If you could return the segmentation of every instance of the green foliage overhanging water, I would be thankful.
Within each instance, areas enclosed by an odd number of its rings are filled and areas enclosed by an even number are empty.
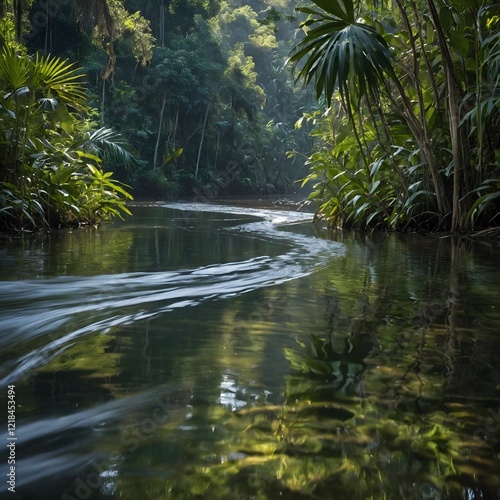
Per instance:
[[[408,2],[397,0],[392,3],[313,0],[314,8],[305,7],[298,9],[308,16],[302,25],[306,35],[294,48],[291,60],[298,68],[298,76],[315,85],[317,97],[324,98],[329,107],[326,113],[308,114],[307,118],[316,124],[317,148],[308,160],[312,170],[305,180],[316,184],[311,198],[321,203],[319,212],[332,226],[399,229],[414,227],[436,230],[464,231],[477,227],[498,226],[500,179],[500,112],[500,13],[498,2],[480,2],[473,5],[466,2]]]
[[[118,181],[112,179],[112,173],[102,171],[101,164],[105,149],[112,150],[114,156],[124,162],[132,162],[133,158],[117,135],[104,127],[94,130],[82,114],[87,110],[85,88],[81,72],[70,63],[54,57],[29,57],[23,50],[5,46],[0,51],[0,84],[3,90],[0,102],[0,231],[31,231],[56,227],[98,223],[111,217],[130,213],[124,202],[133,198]]]

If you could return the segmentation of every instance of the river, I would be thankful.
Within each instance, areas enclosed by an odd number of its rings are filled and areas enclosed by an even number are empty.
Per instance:
[[[106,226],[3,239],[0,245],[0,390],[6,419],[0,419],[0,440],[4,449],[0,497],[30,499],[299,499],[500,498],[500,244],[415,235],[346,233],[330,234],[313,226],[309,212],[195,203],[156,203],[134,206],[134,216]]]

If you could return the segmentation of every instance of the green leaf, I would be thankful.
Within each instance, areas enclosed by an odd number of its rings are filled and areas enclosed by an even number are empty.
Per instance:
[[[376,180],[372,185],[369,191],[369,194],[372,195],[376,192],[381,183],[381,181],[380,180]]]
[[[351,0],[312,0],[315,4],[330,14],[338,18],[346,21],[350,23],[354,23],[355,19],[355,15],[353,3]]]
[[[77,150],[79,151],[75,151],[79,158],[84,159],[89,159],[94,161],[98,163],[101,163],[102,160],[97,156],[93,154],[88,153],[81,151]]]
[[[477,217],[481,214],[492,201],[500,197],[500,190],[492,193],[486,194],[480,197],[472,206],[467,214],[467,218],[473,222],[474,222]]]
[[[14,49],[10,48],[5,45],[0,55],[0,74],[7,90],[15,90],[24,86],[28,83],[29,73],[31,62],[28,57],[18,57]]]
[[[366,222],[366,226],[369,226],[372,220],[378,215],[384,212],[381,211],[383,210],[378,210],[371,212],[371,214],[367,217]]]
[[[293,50],[289,61],[296,66],[301,60],[305,60],[298,74],[297,79],[303,78],[307,85],[314,79],[317,97],[323,95],[330,106],[332,96],[337,89],[345,100],[357,100],[364,95],[377,92],[378,85],[385,85],[385,73],[393,78],[392,56],[385,40],[373,27],[360,23],[333,20],[326,16],[319,16],[313,20],[315,27],[308,31],[305,37]]]
[[[108,128],[103,127],[91,133],[86,141],[80,146],[85,150],[97,156],[103,156],[104,161],[108,160],[117,163],[122,163],[126,169],[131,168],[139,164],[137,157],[130,151],[127,143],[120,134]],[[182,147],[180,149],[176,151],[182,151]]]
[[[450,31],[448,34],[452,46],[454,50],[456,50],[464,59],[468,55],[470,46],[470,42],[468,40],[463,34],[458,32]]]

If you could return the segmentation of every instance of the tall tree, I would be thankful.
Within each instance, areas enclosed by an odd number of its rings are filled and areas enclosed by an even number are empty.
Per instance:
[[[91,30],[97,27],[100,36],[106,36],[107,42],[108,63],[104,73],[104,78],[107,78],[113,70],[116,60],[116,56],[114,48],[115,36],[115,23],[111,13],[110,5],[108,0],[77,0],[77,11],[79,22],[83,29]]]

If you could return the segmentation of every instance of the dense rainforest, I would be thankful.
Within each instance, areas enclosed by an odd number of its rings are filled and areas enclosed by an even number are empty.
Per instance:
[[[284,194],[300,188],[299,179],[313,190],[309,198],[318,204],[318,216],[334,227],[464,231],[497,226],[500,202],[500,8],[496,2],[455,0],[333,1],[297,2],[293,0],[248,1],[230,0],[147,1],[127,0],[18,0],[1,3],[0,54],[0,224],[3,229],[29,229],[97,222],[129,211],[124,203],[133,195],[137,198],[195,197],[204,201],[222,194]]]
[[[2,226],[30,228],[88,222],[92,223],[127,210],[124,203],[129,192],[137,198],[168,198],[186,196],[204,200],[223,194],[284,194],[301,188],[295,181],[306,174],[303,157],[287,155],[287,151],[310,151],[312,143],[308,131],[294,127],[303,112],[316,106],[313,92],[294,85],[291,69],[286,64],[293,41],[299,32],[294,1],[189,1],[185,2],[114,0],[102,1],[60,1],[6,2],[2,12],[0,80],[3,93],[0,110],[1,134],[2,190],[0,196]]]

